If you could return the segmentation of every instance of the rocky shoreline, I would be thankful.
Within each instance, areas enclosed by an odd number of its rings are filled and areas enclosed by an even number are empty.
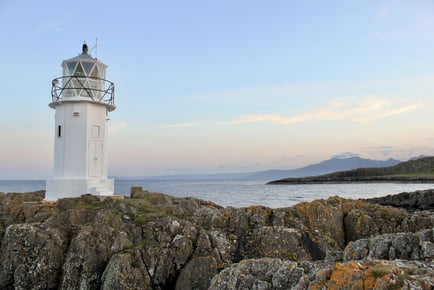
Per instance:
[[[434,178],[430,177],[415,177],[393,176],[385,177],[387,176],[380,176],[358,177],[340,177],[324,175],[325,176],[316,176],[300,177],[286,178],[267,182],[268,185],[299,184],[331,184],[354,183],[434,183]]]
[[[108,197],[103,199],[88,195],[77,198],[60,199],[56,204],[43,203],[44,192],[0,194],[0,289],[434,289],[434,230],[433,191],[422,191],[388,197],[382,200],[351,200],[335,196],[327,199],[301,203],[291,207],[275,209],[259,206],[242,208],[222,207],[213,203],[193,198],[178,198],[133,187],[130,198],[120,199]]]
[[[412,192],[404,192],[399,194],[393,195],[389,195],[382,197],[373,198],[367,199],[363,200],[370,203],[378,204],[386,206],[391,206],[405,209],[411,211],[431,210],[432,212],[434,209],[434,189],[429,189],[431,190],[427,190]]]

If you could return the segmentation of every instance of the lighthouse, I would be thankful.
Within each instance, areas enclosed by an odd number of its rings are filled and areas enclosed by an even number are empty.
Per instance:
[[[60,198],[69,197],[78,197],[84,194],[88,194],[108,196],[113,195],[114,187],[114,181],[108,178],[107,147],[107,133],[108,113],[115,110],[114,97],[114,84],[106,79],[106,65],[90,55],[87,44],[83,44],[82,51],[78,56],[62,61],[63,76],[53,80],[51,92],[52,100],[49,107],[55,110],[54,142],[54,175],[52,179],[46,181],[46,192],[45,201],[55,201]]]

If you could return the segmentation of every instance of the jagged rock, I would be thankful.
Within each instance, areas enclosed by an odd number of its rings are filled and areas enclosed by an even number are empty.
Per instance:
[[[209,290],[218,290],[253,289],[304,289],[304,286],[299,283],[304,273],[304,270],[298,266],[296,262],[288,261],[284,261],[280,259],[264,258],[259,259],[253,259],[243,260],[222,271],[213,278],[210,284]]]
[[[343,260],[343,251],[327,251],[326,254],[324,261],[327,263],[331,264],[332,263],[339,262]]]
[[[418,233],[402,233],[386,234],[374,237],[370,239],[362,239],[349,243],[345,249],[343,257],[344,261],[359,260],[366,258],[374,259],[382,259],[393,260],[397,259],[414,260],[429,260],[434,259],[434,248],[433,229],[429,229]]]
[[[407,210],[434,210],[434,189],[430,189],[428,190],[423,190],[412,192],[404,192],[399,194],[367,199],[363,200],[370,203],[374,203],[382,205],[392,206],[406,209]]]
[[[186,289],[207,289],[209,285],[211,280],[218,272],[218,266],[217,262],[215,258],[211,256],[205,256],[201,257],[195,257],[189,261],[186,265],[181,271],[179,276],[177,280],[175,289],[183,290]]]
[[[390,271],[389,279],[399,279],[398,269],[411,269],[419,262],[423,270],[402,282],[405,287],[417,287],[431,283],[427,277],[434,266],[425,261],[432,261],[434,254],[433,233],[434,215],[430,212],[413,212],[336,197],[279,209],[256,206],[243,208],[221,207],[213,203],[193,198],[177,198],[162,194],[135,189],[133,197],[122,200],[85,195],[80,198],[61,199],[55,204],[40,203],[43,197],[40,192],[29,194],[0,194],[0,289],[7,289],[162,289],[207,289],[210,284],[214,287],[250,287],[258,289],[308,289],[327,289],[336,283],[343,285],[336,277],[355,271],[356,275],[349,278],[349,285],[359,285],[361,279],[382,280],[377,277],[372,278],[372,271],[380,262],[366,262],[362,259],[418,259],[398,262],[381,262]]]
[[[421,230],[430,228],[434,228],[434,212],[424,211],[418,211],[406,216],[403,221],[402,224],[402,228],[404,232],[416,232]]]
[[[306,245],[303,235],[300,231],[292,228],[278,227],[274,226],[268,227],[264,226],[253,230],[246,238],[245,246],[243,250],[245,251],[244,256],[254,258],[255,256],[264,257],[278,258],[292,260],[312,260],[312,256],[308,249],[305,249]]]
[[[212,249],[213,255],[216,259],[220,267],[223,265],[228,265],[232,263],[236,255],[237,247],[239,244],[236,236],[217,230],[208,231],[209,238],[212,245]]]
[[[26,221],[35,217],[39,213],[44,211],[36,206],[43,200],[45,192],[43,191],[35,191],[37,192],[25,193],[9,193],[3,196],[1,200],[1,207],[3,214],[1,220],[4,222],[0,223],[6,226],[12,223],[20,223]]]
[[[167,217],[162,217],[153,222],[149,222],[143,228],[143,236],[146,242],[142,250],[142,254],[143,260],[147,267],[154,285],[158,289],[166,289],[171,285],[175,285],[177,276],[193,255],[194,251],[194,243],[196,243],[198,236],[198,230],[189,221],[175,219]]]
[[[393,261],[377,260],[362,260],[360,261],[350,261],[343,263],[337,263],[332,266],[328,266],[317,272],[315,279],[304,289],[398,289],[433,289],[434,285],[434,264],[412,261],[397,260]]]
[[[350,207],[344,218],[344,222],[346,242],[354,241],[359,239],[366,238],[383,234],[397,232],[401,231],[401,223],[408,214],[405,210],[389,207],[385,207],[378,205],[374,205],[358,201],[354,201],[347,205]]]
[[[247,289],[265,289],[269,290],[286,289],[409,289],[434,289],[434,264],[426,262],[398,260],[391,261],[381,260],[372,260],[368,259],[334,264],[305,262],[301,263],[289,261],[283,261],[279,259],[262,258],[245,260],[239,262],[223,270],[212,279],[209,290],[226,289],[236,290]]]
[[[55,228],[46,228],[40,225],[34,224],[13,224],[8,227],[2,242],[0,259],[1,263],[0,270],[0,289],[55,289],[59,284],[59,280],[64,259],[64,253],[67,247],[67,241],[64,233]]]
[[[146,267],[142,260],[140,251],[136,250],[131,252],[115,254],[110,260],[102,276],[102,289],[106,290],[119,289],[152,289],[152,282]]]
[[[63,267],[63,277],[61,284],[61,289],[95,289],[101,287],[101,277],[111,257],[116,253],[132,244],[125,232],[113,228],[97,221],[92,225],[82,225],[77,228],[77,234],[72,238],[65,260]]]
[[[307,234],[312,241],[324,252],[330,249],[342,249],[345,244],[345,239],[346,235],[344,225],[345,207],[349,200],[334,196],[336,197],[331,197],[326,200],[322,200],[322,199],[307,203],[307,202],[297,204],[291,208],[293,212],[292,215],[299,218],[297,219],[290,217],[289,224]],[[325,254],[321,254],[322,258],[324,258]]]

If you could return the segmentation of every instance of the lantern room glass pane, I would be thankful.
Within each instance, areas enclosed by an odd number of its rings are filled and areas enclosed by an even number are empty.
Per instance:
[[[88,76],[91,74],[91,71],[94,65],[94,63],[90,62],[82,62],[83,67],[87,77]]]
[[[67,65],[68,72],[67,75],[73,75],[74,70],[76,66],[77,62],[68,62]]]
[[[98,68],[98,77],[104,79],[105,79],[105,70],[104,66],[99,65],[97,66]]]
[[[93,78],[97,78],[99,77],[98,72],[98,68],[96,65],[90,76]]]
[[[80,63],[78,63],[77,67],[74,72],[74,76],[85,76],[84,70],[83,69]]]

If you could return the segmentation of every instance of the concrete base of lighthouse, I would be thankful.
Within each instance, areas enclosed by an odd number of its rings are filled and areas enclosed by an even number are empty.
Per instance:
[[[103,196],[113,196],[114,192],[114,180],[110,179],[54,179],[46,181],[46,190],[45,201],[55,201],[61,198],[72,197],[80,197],[81,195],[88,194]]]

